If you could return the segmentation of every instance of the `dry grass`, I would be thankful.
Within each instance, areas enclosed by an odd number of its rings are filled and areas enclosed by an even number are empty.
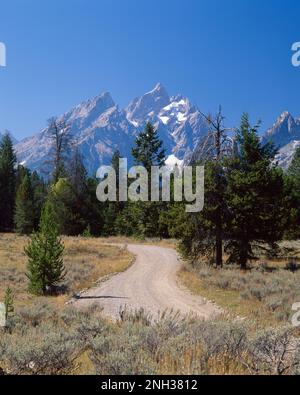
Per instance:
[[[242,300],[239,291],[227,289],[225,290],[215,285],[207,284],[204,279],[201,279],[195,272],[183,269],[179,273],[179,278],[182,284],[193,293],[201,296],[223,308],[232,318],[236,317],[247,318],[251,321],[254,329],[269,327],[278,325],[278,322],[272,313],[264,309],[263,308],[263,303],[254,298],[250,300]],[[217,277],[221,275],[216,272]]]
[[[111,236],[113,237],[101,238],[99,239],[103,241],[103,242],[111,244],[135,244],[148,245],[152,245],[169,248],[176,248],[178,243],[178,241],[174,239],[169,239],[149,238],[141,239],[132,237],[118,236]]]
[[[0,366],[5,372],[15,374],[104,374],[108,375],[141,374],[198,374],[202,375],[221,374],[299,374],[299,349],[289,328],[250,333],[246,324],[222,319],[208,322],[184,319],[172,312],[162,314],[158,320],[153,321],[153,317],[144,311],[138,311],[133,314],[125,313],[117,323],[113,324],[104,319],[98,306],[93,306],[82,312],[70,307],[59,311],[49,304],[40,302],[30,308],[23,308],[11,321],[9,328],[0,339]]]
[[[59,305],[63,305],[68,298],[74,293],[80,290],[91,287],[96,282],[103,277],[126,270],[133,260],[133,256],[125,249],[114,246],[105,245],[103,240],[94,238],[86,239],[88,238],[64,237],[63,241],[65,245],[65,252],[64,261],[67,273],[64,284],[67,288],[66,294],[49,299]],[[28,238],[10,234],[0,234],[0,300],[2,300],[7,286],[13,290],[15,302],[16,306],[27,304],[32,302],[37,298],[27,293],[26,263],[27,261],[24,251],[24,247],[28,241]]]
[[[291,271],[287,269],[287,264],[291,257],[299,260],[300,245],[300,241],[294,242],[284,242],[280,244],[283,249],[283,255],[277,259],[269,259],[261,256],[261,260],[252,264],[250,270],[242,271],[237,267],[226,267],[221,270],[202,265],[195,268],[185,265],[179,274],[179,278],[184,285],[194,293],[214,302],[225,309],[232,317],[237,316],[250,319],[254,329],[286,325],[291,322],[292,310],[292,305],[300,301],[300,270]]]

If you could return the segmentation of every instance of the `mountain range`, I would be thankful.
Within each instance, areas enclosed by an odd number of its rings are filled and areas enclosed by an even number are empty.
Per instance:
[[[183,160],[187,155],[191,154],[196,144],[208,131],[207,126],[197,107],[192,105],[188,99],[180,95],[170,97],[164,87],[159,83],[149,92],[140,97],[133,100],[126,108],[122,109],[115,103],[109,93],[104,93],[79,105],[58,117],[58,121],[62,121],[70,125],[70,130],[84,159],[84,163],[89,174],[94,174],[101,164],[109,164],[114,151],[119,150],[123,157],[131,158],[131,151],[138,133],[142,131],[149,120],[158,131],[159,137],[163,141],[167,154],[171,156],[170,161]],[[17,156],[19,161],[33,170],[40,170],[48,156],[51,148],[51,142],[48,136],[47,127],[38,133],[21,141],[15,145]]]
[[[153,89],[140,97],[136,98],[123,109],[116,104],[109,93],[104,93],[80,104],[69,111],[59,116],[58,120],[70,125],[70,131],[83,157],[85,165],[89,174],[93,176],[101,164],[109,164],[114,151],[119,150],[123,157],[131,158],[131,151],[138,133],[142,131],[148,121],[154,125],[166,149],[169,165],[181,164],[199,152],[199,143],[207,136],[208,128],[199,109],[191,103],[189,99],[181,95],[170,96],[162,84],[158,83]],[[282,168],[287,168],[292,158],[296,148],[300,146],[300,119],[294,118],[289,112],[283,112],[273,125],[262,137],[262,142],[271,141],[280,149],[276,159]],[[15,148],[19,162],[34,170],[41,171],[51,149],[51,144],[46,127],[38,133],[19,142],[15,141]]]

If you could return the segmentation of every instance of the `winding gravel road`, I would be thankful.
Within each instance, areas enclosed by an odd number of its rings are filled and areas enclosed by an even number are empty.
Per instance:
[[[134,310],[142,307],[152,313],[154,317],[160,312],[171,309],[176,311],[180,311],[182,315],[196,315],[204,319],[210,318],[219,314],[221,310],[213,304],[204,300],[200,297],[193,295],[187,290],[179,286],[176,275],[181,265],[176,252],[172,249],[145,245],[127,245],[128,250],[136,256],[135,262],[127,271],[118,274],[112,277],[98,286],[83,293],[73,302],[77,307],[85,307],[91,304],[98,303],[103,307],[105,315],[115,319],[119,318],[119,313],[120,309],[126,306],[129,310]]]

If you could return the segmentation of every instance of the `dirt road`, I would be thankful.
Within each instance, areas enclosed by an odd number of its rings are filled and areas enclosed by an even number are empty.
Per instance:
[[[119,309],[125,306],[130,310],[138,309],[142,307],[152,313],[154,317],[160,312],[169,309],[179,311],[184,315],[193,314],[205,319],[209,318],[221,312],[214,304],[205,301],[201,298],[192,294],[178,285],[176,274],[180,268],[180,264],[177,254],[173,249],[144,245],[128,245],[128,250],[136,256],[136,262],[126,271],[116,275],[92,289],[80,295],[73,303],[78,307],[84,307],[90,304],[99,303],[104,309],[104,314],[113,318],[119,318]]]

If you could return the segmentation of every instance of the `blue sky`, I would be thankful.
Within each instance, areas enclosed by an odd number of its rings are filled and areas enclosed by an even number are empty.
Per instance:
[[[119,105],[124,106],[133,98],[149,90],[160,80],[171,94],[181,93],[187,96],[204,111],[215,111],[221,103],[229,126],[237,126],[242,111],[248,111],[253,119],[262,118],[264,128],[269,127],[283,110],[289,110],[293,115],[300,117],[299,95],[300,79],[300,68],[294,68],[291,64],[291,44],[300,40],[300,3],[292,0],[66,0],[1,0],[0,11],[0,42],[5,42],[7,49],[7,68],[0,68],[0,130],[9,129],[18,139],[35,133],[44,126],[49,116],[58,115],[84,100],[108,90]]]

